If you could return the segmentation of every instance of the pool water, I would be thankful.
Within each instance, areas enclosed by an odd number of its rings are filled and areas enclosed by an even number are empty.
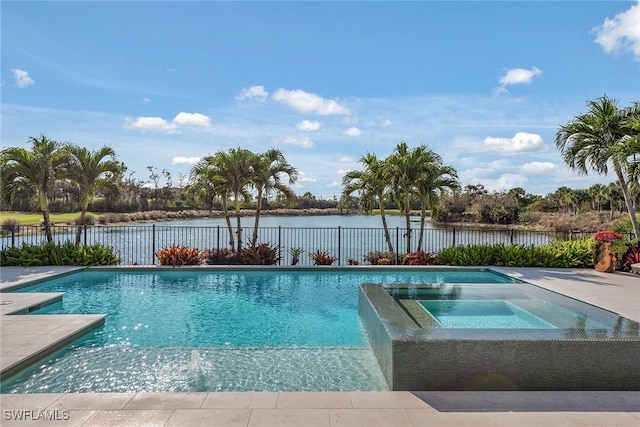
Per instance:
[[[445,328],[464,328],[515,329],[549,329],[556,328],[552,324],[506,301],[459,301],[422,301],[418,302]]]
[[[463,284],[413,285],[391,286],[386,290],[421,328],[471,329],[594,329],[613,330],[608,312],[597,310],[589,305],[527,283],[521,283],[516,286],[507,286],[496,284],[480,287]]]
[[[63,300],[32,313],[36,315],[108,313],[105,325],[47,360],[3,383],[2,392],[213,391],[313,391],[384,390],[388,387],[371,349],[358,316],[358,287],[360,283],[409,284],[465,283],[483,286],[490,283],[513,284],[516,280],[485,270],[407,270],[359,269],[323,271],[313,270],[164,270],[84,271],[23,288],[18,292],[65,292]]]

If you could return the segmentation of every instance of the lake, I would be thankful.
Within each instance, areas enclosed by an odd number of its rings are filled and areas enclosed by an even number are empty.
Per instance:
[[[261,216],[258,232],[258,241],[280,249],[281,265],[291,264],[291,248],[301,248],[304,252],[300,259],[300,265],[313,265],[307,254],[317,251],[325,251],[338,258],[334,264],[343,266],[352,262],[364,263],[364,256],[372,251],[388,251],[380,216],[352,215],[318,215],[314,216]],[[82,237],[82,244],[100,243],[113,247],[120,257],[122,264],[148,265],[157,262],[154,253],[162,248],[175,245],[186,246],[203,250],[229,247],[229,236],[224,218],[201,218],[197,219],[163,221],[122,225],[88,226]],[[510,230],[499,230],[438,227],[427,221],[422,249],[429,252],[437,252],[444,248],[458,245],[479,244],[545,244],[555,237],[553,233]],[[405,220],[404,216],[394,215],[387,218],[392,246],[400,254],[407,253]],[[21,228],[20,236],[2,238],[2,246],[19,245],[23,242],[37,244],[45,240],[44,235],[39,226]],[[55,240],[59,242],[75,241],[75,226],[54,226]],[[253,231],[254,217],[242,217],[241,242],[246,246],[250,241]],[[410,252],[417,249],[419,237],[419,217],[413,217]],[[235,217],[231,222],[235,227]]]

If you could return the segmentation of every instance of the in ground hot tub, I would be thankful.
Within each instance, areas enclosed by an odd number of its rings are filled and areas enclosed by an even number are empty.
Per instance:
[[[392,390],[640,390],[640,327],[638,323],[610,312],[526,283],[506,285],[499,284],[479,286],[460,284],[395,285],[364,284],[360,287],[359,314],[379,363]]]

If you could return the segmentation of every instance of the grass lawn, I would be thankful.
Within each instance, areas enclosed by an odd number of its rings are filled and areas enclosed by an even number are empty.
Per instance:
[[[0,223],[10,219],[14,219],[21,225],[37,225],[42,222],[43,218],[41,213],[31,213],[8,211],[0,211]],[[73,222],[80,216],[80,212],[73,213],[51,213],[50,215],[52,223],[62,223]],[[91,214],[95,216],[98,216],[102,214],[99,214],[87,212],[87,214]]]

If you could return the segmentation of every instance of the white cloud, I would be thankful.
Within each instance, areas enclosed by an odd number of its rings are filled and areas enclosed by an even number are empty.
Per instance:
[[[173,123],[177,125],[190,126],[208,127],[211,123],[211,119],[207,116],[199,113],[191,113],[181,112],[173,118]]]
[[[297,124],[297,128],[301,130],[308,131],[315,131],[319,129],[320,125],[319,121],[315,121],[303,120],[303,121]]]
[[[381,123],[381,126],[384,127],[388,127],[392,125],[394,123],[388,118],[384,118]]]
[[[125,128],[130,129],[136,129],[145,132],[157,132],[174,133],[178,130],[178,126],[185,126],[208,127],[211,121],[209,117],[199,113],[189,113],[181,112],[175,116],[171,123],[160,117],[139,117],[134,120],[127,118],[125,120]]]
[[[191,166],[196,164],[200,161],[201,157],[185,157],[179,156],[173,158],[171,164],[174,165],[186,165]]]
[[[308,138],[304,137],[303,137],[287,136],[289,137],[282,138],[281,141],[283,144],[294,145],[299,146],[305,148],[310,148],[314,147],[314,144],[312,140]]]
[[[338,171],[337,169],[337,174],[341,175],[345,175],[347,173],[353,171],[350,169],[339,169]]]
[[[358,123],[358,117],[354,115],[343,116],[342,123],[343,123],[347,125],[354,125]]]
[[[264,86],[260,85],[261,86],[254,86],[243,88],[240,92],[234,99],[241,101],[247,99],[255,99],[260,101],[265,102],[268,96],[268,92],[265,90]]]
[[[612,19],[606,18],[603,24],[593,29],[596,34],[596,43],[600,44],[606,53],[613,53],[621,51],[632,51],[636,60],[640,62],[640,1],[626,11],[618,14]]]
[[[309,177],[308,175],[303,172],[299,172],[298,174],[298,178],[296,181],[296,183],[313,183],[317,182],[317,179]]]
[[[531,68],[530,70],[519,68],[507,70],[506,74],[500,78],[500,83],[503,87],[508,85],[519,84],[530,84],[535,76],[542,74],[542,71],[536,67]]]
[[[351,157],[343,156],[337,159],[338,164],[339,163],[352,163],[356,161],[357,160]]]
[[[495,160],[488,164],[488,167],[493,170],[502,170],[511,169],[511,167],[508,161],[504,159],[497,159],[499,160]]]
[[[517,187],[525,188],[528,181],[527,177],[523,175],[506,173],[495,179],[488,178],[484,177],[480,178],[471,178],[469,181],[470,184],[481,184],[490,192],[508,190]]]
[[[151,101],[151,99],[146,97],[143,98],[143,103],[146,104],[150,103]]]
[[[347,136],[351,136],[354,137],[362,135],[360,129],[356,128],[355,126],[344,131],[343,134]]]
[[[334,100],[327,100],[316,94],[310,93],[300,90],[288,90],[280,88],[272,96],[274,100],[285,104],[302,113],[324,115],[350,115],[350,110]]]
[[[557,173],[559,169],[555,164],[548,162],[531,162],[523,165],[520,167],[521,172],[530,175],[553,175]]]
[[[149,131],[154,132],[159,132],[174,133],[177,129],[177,125],[174,123],[169,123],[164,119],[160,117],[139,117],[134,120],[127,118],[125,121],[125,128],[132,129],[136,129],[145,132]]]
[[[536,67],[533,67],[529,70],[520,68],[508,69],[504,75],[499,80],[500,86],[493,89],[493,96],[498,96],[505,93],[508,93],[507,86],[517,84],[530,84],[536,76],[543,74],[542,70]]]
[[[29,76],[28,72],[20,69],[11,69],[12,74],[15,81],[15,85],[19,88],[24,88],[35,84],[35,80],[34,80]]]
[[[518,132],[511,138],[487,137],[482,141],[482,147],[478,151],[487,151],[499,153],[505,155],[514,155],[523,153],[540,152],[547,149],[541,136],[537,134],[533,134],[522,132]]]

